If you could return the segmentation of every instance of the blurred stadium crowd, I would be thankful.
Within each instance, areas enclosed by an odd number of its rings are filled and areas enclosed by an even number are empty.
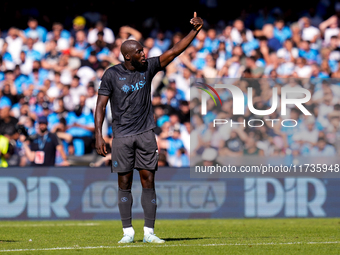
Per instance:
[[[155,77],[152,86],[154,112],[157,125],[156,131],[159,148],[159,166],[189,166],[189,152],[201,155],[206,147],[213,147],[221,155],[324,155],[332,156],[339,152],[340,92],[340,83],[335,79],[340,78],[340,4],[322,0],[295,16],[277,7],[269,8],[265,6],[259,10],[243,9],[238,18],[231,20],[215,18],[213,23],[206,19],[204,28],[186,51]],[[143,43],[145,52],[148,57],[160,55],[181,39],[188,30],[171,27],[160,27],[155,19],[149,18],[143,22],[143,27],[122,25],[112,30],[107,20],[115,19],[94,10],[74,13],[68,23],[50,20],[48,27],[43,15],[26,15],[25,27],[1,26],[0,49],[0,134],[10,138],[15,146],[9,165],[29,165],[22,150],[18,135],[17,124],[25,125],[29,135],[35,135],[37,116],[47,115],[49,131],[57,133],[63,144],[67,155],[79,157],[94,153],[94,112],[99,82],[106,68],[123,61],[119,46],[127,39],[134,39]],[[315,116],[306,118],[293,107],[288,118],[298,120],[299,130],[266,125],[256,129],[247,128],[224,129],[222,139],[217,135],[220,129],[213,129],[206,125],[218,113],[212,104],[207,115],[203,119],[196,104],[199,96],[192,95],[193,101],[189,105],[191,83],[195,78],[203,79],[213,77],[239,79],[238,84],[244,92],[250,86],[254,88],[254,101],[257,109],[265,109],[271,106],[272,87],[301,86],[311,91],[312,99],[306,106]],[[233,118],[231,102],[226,95],[219,118]],[[108,107],[105,123],[105,138],[109,146],[112,138],[110,109]],[[214,1],[204,1],[207,16],[218,12]],[[248,120],[257,117],[247,113],[244,118]],[[101,160],[91,165],[109,164]],[[276,112],[270,117],[280,119]],[[189,134],[193,141],[190,148]],[[190,124],[190,111],[193,115]]]

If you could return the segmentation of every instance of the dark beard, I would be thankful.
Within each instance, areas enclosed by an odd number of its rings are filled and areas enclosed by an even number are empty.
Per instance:
[[[141,71],[145,71],[147,67],[147,62],[143,63],[140,62],[136,60],[131,60],[131,64],[136,70]]]
[[[46,132],[47,130],[47,128],[40,128],[40,131],[42,134]]]

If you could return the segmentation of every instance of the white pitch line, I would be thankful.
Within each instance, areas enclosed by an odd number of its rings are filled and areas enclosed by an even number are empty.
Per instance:
[[[340,244],[340,241],[330,241],[326,242],[298,242],[276,243],[244,243],[246,244],[240,243],[231,243],[209,244],[169,244],[171,245],[163,244],[154,245],[150,244],[139,245],[141,244],[133,245],[111,246],[98,246],[76,247],[78,246],[70,247],[62,247],[50,248],[28,249],[20,249],[4,250],[0,250],[0,252],[10,252],[43,251],[66,250],[80,250],[103,249],[111,249],[130,248],[134,248],[151,247],[155,248],[178,247],[191,247],[198,246],[202,247],[213,246],[251,246],[274,245],[294,245],[307,244],[311,245],[316,244]]]
[[[56,227],[73,226],[97,226],[101,224],[97,223],[61,223],[57,223],[55,224],[51,223],[49,224],[0,224],[0,227]]]

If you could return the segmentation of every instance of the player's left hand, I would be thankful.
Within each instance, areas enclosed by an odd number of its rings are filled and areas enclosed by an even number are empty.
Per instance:
[[[202,28],[203,24],[203,22],[202,18],[198,17],[197,18],[197,14],[198,13],[194,12],[194,16],[190,21],[190,23],[194,26],[194,30],[198,31]]]
[[[98,154],[104,157],[107,155],[106,145],[104,139],[101,137],[96,137],[96,142],[95,146],[97,153]]]

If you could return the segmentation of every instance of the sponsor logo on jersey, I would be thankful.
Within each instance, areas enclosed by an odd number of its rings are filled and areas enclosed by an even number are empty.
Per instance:
[[[121,89],[124,93],[128,93],[130,91],[132,92],[140,89],[143,88],[146,83],[146,81],[140,81],[138,82],[134,85],[128,85],[124,84]]]

